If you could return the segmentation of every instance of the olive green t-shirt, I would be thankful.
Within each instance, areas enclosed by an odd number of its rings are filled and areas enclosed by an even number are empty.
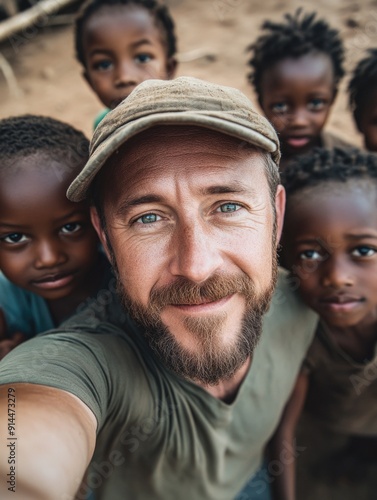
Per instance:
[[[34,338],[15,349],[0,364],[0,381],[4,383],[27,382],[60,388],[77,396],[92,410],[98,421],[97,443],[87,482],[99,500],[153,499],[173,500],[229,500],[235,496],[260,465],[264,447],[275,429],[313,336],[317,321],[316,316],[303,305],[292,291],[285,275],[281,274],[271,307],[265,318],[262,337],[256,349],[249,371],[231,405],[213,397],[202,388],[172,372],[162,364],[146,344],[137,328],[123,311],[115,294],[104,295],[79,315],[72,318],[58,329]]]

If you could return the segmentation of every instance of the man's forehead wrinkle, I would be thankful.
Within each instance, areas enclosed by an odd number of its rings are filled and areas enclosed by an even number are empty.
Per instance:
[[[224,147],[214,148],[208,148],[208,144],[201,144],[202,148],[197,148],[195,152],[193,151],[192,146],[193,145],[188,142],[179,147],[169,146],[162,151],[157,151],[152,148],[134,148],[126,153],[122,163],[126,164],[130,167],[140,162],[142,163],[148,159],[153,158],[155,164],[159,166],[161,165],[160,160],[166,161],[167,158],[179,158],[183,160],[186,158],[193,158],[201,156],[203,153],[207,153],[213,160],[225,158],[236,161],[244,157],[244,155],[240,151],[235,148],[228,148]],[[247,156],[254,157],[256,153],[248,151]]]

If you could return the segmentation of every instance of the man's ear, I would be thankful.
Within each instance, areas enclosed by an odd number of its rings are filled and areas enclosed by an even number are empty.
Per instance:
[[[282,185],[278,185],[275,199],[276,219],[277,228],[276,241],[276,246],[278,245],[280,240],[283,228],[285,209],[286,195],[284,187]]]
[[[174,78],[176,73],[178,62],[174,57],[171,57],[167,60],[166,67],[167,76],[169,80]]]
[[[100,218],[96,208],[92,205],[90,208],[90,213],[91,221],[96,231],[105,251],[106,255],[110,262],[111,262],[111,255],[109,251],[109,249],[107,237],[106,233],[102,226]]]

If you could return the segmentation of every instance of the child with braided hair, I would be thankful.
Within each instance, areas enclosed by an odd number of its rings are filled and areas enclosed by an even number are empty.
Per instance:
[[[294,15],[286,14],[283,22],[265,21],[262,27],[263,33],[248,49],[252,53],[249,63],[251,70],[247,78],[254,88],[260,105],[267,118],[271,121],[279,135],[282,152],[282,159],[280,166],[282,170],[295,156],[306,153],[314,147],[344,147],[349,146],[345,141],[323,130],[336,97],[339,84],[344,74],[344,49],[338,31],[330,27],[326,21],[317,18],[315,13],[305,14],[299,8]]]

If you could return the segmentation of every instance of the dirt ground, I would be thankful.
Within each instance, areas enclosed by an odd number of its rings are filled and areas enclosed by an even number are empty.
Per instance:
[[[0,117],[28,113],[48,115],[66,121],[83,130],[90,136],[94,117],[102,107],[81,76],[81,68],[74,58],[72,26],[43,28],[36,26],[22,32],[0,48],[11,65],[17,80],[17,85],[8,86],[0,70]],[[189,75],[219,83],[238,87],[254,100],[253,92],[246,80],[247,67],[245,47],[258,37],[260,24],[267,18],[279,20],[284,12],[293,12],[299,5],[311,12],[314,3],[289,0],[183,0],[165,0],[176,22],[179,47],[180,65],[177,75]],[[340,30],[347,48],[346,66],[349,71],[364,54],[366,49],[377,45],[377,0],[317,0],[315,9],[332,24]],[[349,112],[345,92],[347,76],[343,82],[328,125],[328,129],[357,144],[361,144],[360,138],[355,129]],[[213,57],[203,57],[188,61],[203,53]]]

